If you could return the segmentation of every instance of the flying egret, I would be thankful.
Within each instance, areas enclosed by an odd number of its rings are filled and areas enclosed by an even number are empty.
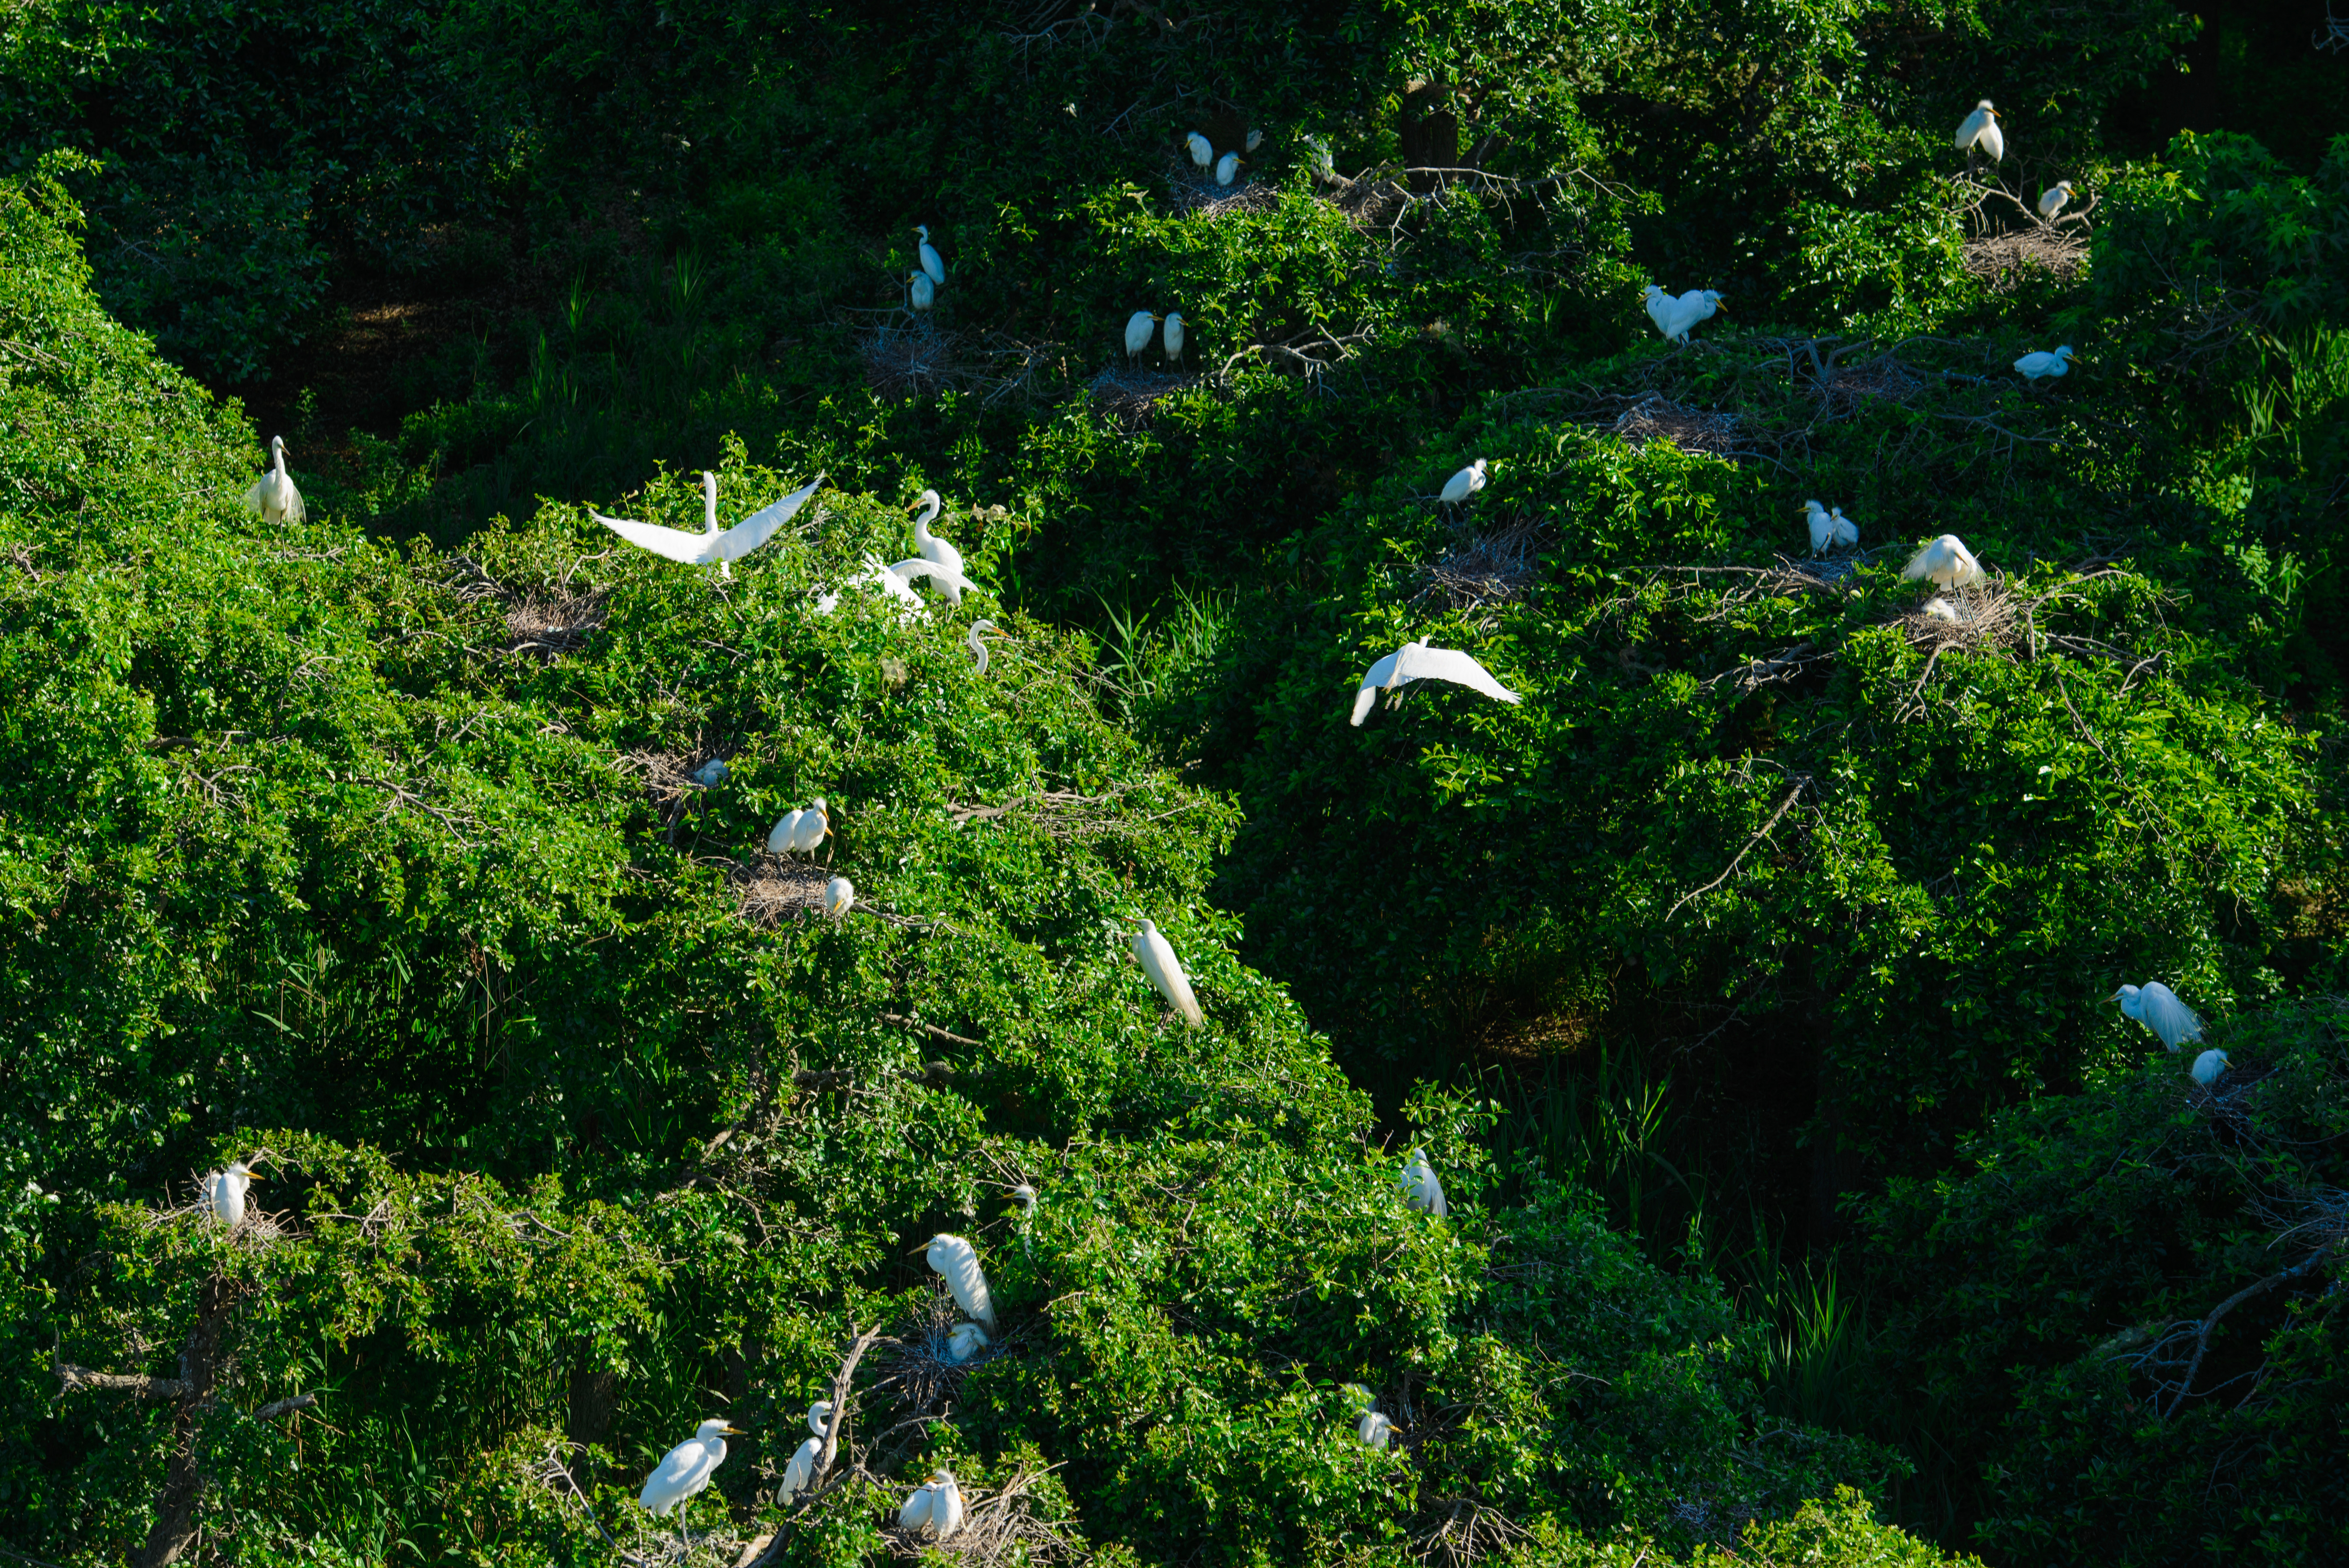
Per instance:
[[[271,443],[273,464],[244,495],[244,507],[272,523],[302,523],[305,515],[303,499],[286,469],[284,438],[273,437]]]
[[[1196,1026],[1205,1021],[1182,965],[1152,920],[1143,918],[1133,942],[1133,950],[1151,985],[1191,1024]]]
[[[1441,1183],[1426,1160],[1423,1150],[1413,1149],[1401,1173],[1401,1181],[1409,1202],[1413,1208],[1438,1218],[1448,1217],[1448,1207]]]
[[[1265,133],[1259,129],[1250,129],[1245,137],[1244,150],[1251,154],[1257,150],[1263,140]]]
[[[1240,167],[1245,160],[1237,152],[1226,152],[1216,163],[1215,173],[1216,183],[1220,187],[1228,187],[1234,183]]]
[[[990,1339],[985,1329],[974,1323],[964,1322],[954,1325],[947,1336],[948,1359],[957,1364],[967,1362],[989,1345]]]
[[[934,1236],[924,1250],[927,1265],[943,1277],[956,1302],[968,1316],[992,1332],[999,1327],[987,1280],[974,1248],[967,1239],[943,1232]]]
[[[910,274],[907,281],[909,308],[917,315],[926,315],[934,307],[936,296],[936,285],[926,273],[917,271]]]
[[[1185,320],[1178,312],[1170,312],[1164,318],[1163,335],[1164,353],[1169,362],[1178,364],[1182,363],[1185,347]]]
[[[941,257],[931,242],[927,225],[917,225],[914,231],[919,242],[917,254],[920,266],[934,286],[943,286],[946,281],[946,273]]]
[[[719,531],[717,511],[717,475],[704,471],[705,531],[698,535],[657,525],[606,517],[589,509],[590,517],[633,544],[670,560],[695,564],[719,563],[721,576],[730,577],[730,561],[743,558],[761,546],[811,499],[823,482],[823,475],[728,530]]]
[[[1125,350],[1130,361],[1135,361],[1149,346],[1155,325],[1162,318],[1147,311],[1136,311],[1129,319],[1124,331]]]
[[[706,762],[690,776],[693,783],[705,789],[714,789],[723,782],[729,775],[730,770],[727,763],[721,758],[713,758]]]
[[[2069,362],[2075,356],[2075,351],[2068,346],[2059,346],[2054,352],[2039,351],[2027,354],[2013,363],[2013,368],[2028,381],[2034,383],[2045,377],[2060,377],[2067,374]]]
[[[999,628],[990,620],[982,619],[972,624],[966,640],[976,658],[976,675],[985,676],[989,665],[989,654],[981,637],[982,633],[999,633]]]
[[[1389,1448],[1394,1425],[1389,1418],[1375,1410],[1369,1410],[1361,1416],[1357,1427],[1357,1438],[1365,1447],[1385,1452]]]
[[[1365,721],[1380,690],[1393,692],[1410,682],[1424,679],[1439,679],[1466,686],[1486,696],[1516,705],[1522,696],[1504,686],[1473,656],[1461,651],[1432,647],[1423,638],[1409,644],[1370,666],[1356,695],[1350,723],[1358,727]]]
[[[2043,220],[2053,220],[2075,195],[2072,181],[2060,180],[2054,186],[2043,192],[2036,204],[2036,210]]]
[[[240,1224],[245,1214],[247,1191],[251,1183],[262,1179],[252,1174],[249,1162],[239,1160],[224,1171],[209,1174],[202,1180],[201,1188],[204,1199],[216,1217],[233,1230]]]
[[[1990,99],[1983,99],[1961,123],[1955,135],[1955,146],[1961,150],[1969,150],[1979,146],[1991,156],[1994,164],[2002,160],[2004,148],[2002,132],[1997,122],[1996,113]]]
[[[900,1509],[899,1522],[901,1530],[942,1541],[952,1536],[961,1528],[965,1515],[964,1502],[953,1475],[942,1468],[933,1472],[930,1481],[915,1491]]]
[[[1485,486],[1487,480],[1487,459],[1480,458],[1451,477],[1444,485],[1439,496],[1439,503],[1450,506],[1460,505]]]
[[[925,490],[916,499],[915,505],[921,509],[914,522],[914,538],[916,557],[943,566],[952,576],[944,580],[949,603],[958,603],[960,597],[959,583],[963,581],[963,559],[957,546],[930,531],[930,525],[941,512],[942,501],[936,490]]]
[[[640,1506],[657,1515],[666,1514],[706,1488],[728,1454],[727,1436],[742,1434],[723,1420],[715,1418],[702,1421],[695,1437],[673,1448],[649,1475],[639,1496]]]
[[[2207,1088],[2213,1084],[2231,1065],[2225,1050],[2213,1048],[2200,1053],[2190,1070],[2193,1080],[2198,1084]]]
[[[2158,981],[2149,981],[2142,987],[2122,984],[2109,1000],[2117,1002],[2124,1016],[2140,1023],[2173,1053],[2186,1041],[2199,1042],[2202,1038],[2202,1022],[2168,986]]]
[[[841,918],[853,908],[855,899],[855,891],[852,882],[845,877],[835,876],[829,881],[824,888],[823,907],[826,916],[835,920]]]
[[[1977,585],[1985,580],[1982,565],[1956,535],[1944,533],[1922,547],[1904,567],[1903,577],[1911,580],[1928,579],[1942,587],[1961,588]]]
[[[1202,170],[1209,169],[1215,163],[1215,154],[1211,142],[1201,133],[1195,130],[1186,134],[1185,145],[1192,160],[1196,167]]]

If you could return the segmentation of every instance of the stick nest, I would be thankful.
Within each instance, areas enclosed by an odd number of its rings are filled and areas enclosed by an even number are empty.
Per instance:
[[[1984,235],[1966,241],[1963,246],[1963,267],[1969,274],[1984,282],[1993,293],[2008,293],[2023,283],[2032,269],[2040,269],[2067,283],[2077,274],[2089,254],[2087,233],[2076,228],[2062,229],[2044,227]]]
[[[1210,171],[1198,170],[1186,155],[1179,155],[1169,162],[1168,183],[1171,212],[1176,216],[1195,215],[1211,221],[1233,214],[1270,210],[1278,204],[1279,191],[1270,183],[1241,177],[1228,187],[1216,185]]]
[[[955,335],[937,331],[926,321],[908,326],[885,322],[864,339],[860,348],[867,387],[887,401],[903,402],[961,387],[969,374],[959,357]]]
[[[771,854],[733,862],[728,881],[736,892],[739,916],[752,924],[770,927],[823,910],[824,890],[831,877],[826,869],[811,862]]]
[[[1611,431],[1637,448],[1657,439],[1668,439],[1683,451],[1735,460],[1742,449],[1737,419],[1725,412],[1689,408],[1651,391],[1620,412]]]
[[[1539,548],[1547,528],[1537,517],[1523,516],[1499,522],[1484,532],[1465,537],[1444,556],[1419,568],[1421,584],[1412,602],[1415,603],[1434,600],[1453,609],[1503,604],[1521,598],[1537,579]]]
[[[561,590],[531,593],[510,606],[504,617],[512,650],[552,659],[583,645],[591,633],[604,625],[608,591],[599,589],[578,594]]]
[[[894,1560],[915,1561],[935,1553],[978,1568],[1077,1562],[1086,1554],[1061,1525],[1038,1517],[1034,1511],[1033,1490],[1047,1470],[1022,1468],[999,1489],[988,1493],[965,1490],[966,1517],[962,1528],[944,1542],[897,1529],[894,1511],[883,1533]]]
[[[1112,366],[1099,373],[1088,387],[1095,406],[1125,424],[1135,425],[1148,422],[1161,402],[1196,382],[1197,377],[1175,373]]]

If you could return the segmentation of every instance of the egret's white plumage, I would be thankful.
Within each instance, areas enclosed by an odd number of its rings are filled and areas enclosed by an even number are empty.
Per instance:
[[[1204,170],[1209,169],[1215,161],[1215,155],[1212,145],[1203,134],[1195,130],[1186,134],[1185,144],[1189,155],[1195,167]]]
[[[811,1432],[820,1438],[826,1434],[834,1407],[831,1400],[823,1399],[812,1402],[807,1412],[806,1418]]]
[[[847,586],[867,583],[878,588],[895,603],[902,620],[928,614],[928,606],[908,584],[907,580],[874,557],[867,556],[856,576],[850,579]],[[841,599],[843,590],[834,590],[818,594],[815,606],[817,614],[828,615],[835,610]]]
[[[917,315],[926,315],[934,308],[936,286],[926,273],[918,271],[910,274],[907,281],[909,308]]]
[[[1826,510],[1816,500],[1807,500],[1804,505],[1813,555],[1824,554],[1834,549],[1856,544],[1858,538],[1857,525],[1841,514],[1839,508]]]
[[[1264,132],[1259,129],[1250,129],[1247,134],[1244,144],[1244,150],[1248,153],[1253,153],[1257,150],[1264,139]]]
[[[1164,317],[1163,335],[1164,354],[1169,362],[1179,364],[1183,360],[1185,340],[1185,327],[1184,317],[1177,312],[1170,312]]]
[[[901,1508],[898,1525],[905,1531],[942,1541],[954,1535],[962,1527],[967,1511],[957,1482],[950,1471],[941,1469],[935,1471],[930,1480],[914,1492]]]
[[[1427,1161],[1423,1150],[1413,1149],[1401,1173],[1402,1184],[1412,1207],[1438,1218],[1448,1217],[1448,1208],[1441,1182]]]
[[[768,853],[780,855],[791,852],[796,841],[799,820],[806,813],[797,809],[784,812],[769,834],[766,842]]]
[[[1921,609],[1921,613],[1930,618],[1953,624],[1958,623],[1961,618],[1956,606],[1948,600],[1937,595],[1926,603]]]
[[[926,490],[916,499],[916,504],[920,510],[914,522],[914,536],[916,557],[945,568],[949,576],[943,577],[949,603],[959,603],[961,583],[967,581],[963,576],[963,559],[955,544],[931,532],[930,526],[942,511],[942,500],[935,490]]]
[[[1690,329],[1723,308],[1723,296],[1715,290],[1692,290],[1675,298],[1651,283],[1644,290],[1646,308],[1660,333],[1670,341],[1686,343]]]
[[[248,1161],[240,1161],[233,1163],[223,1171],[208,1174],[202,1181],[202,1196],[216,1218],[233,1229],[241,1223],[246,1211],[246,1194],[251,1182],[260,1179],[252,1175]]]
[[[2168,985],[2156,980],[2140,986],[2121,985],[2109,1000],[2117,1002],[2124,1016],[2139,1023],[2161,1040],[2167,1048],[2175,1053],[2184,1042],[2202,1040],[2202,1022]]]
[[[1723,296],[1716,290],[1691,290],[1679,296],[1676,304],[1686,325],[1682,330],[1684,336],[1687,327],[1710,318],[1724,306]]]
[[[855,899],[855,891],[852,882],[845,877],[835,876],[827,882],[823,895],[823,911],[828,918],[840,919],[853,908]]]
[[[919,242],[917,254],[920,266],[935,286],[942,286],[946,281],[946,273],[940,254],[930,242],[929,232],[926,225],[917,225],[915,231]]]
[[[730,772],[729,766],[724,759],[712,758],[691,774],[692,782],[705,789],[715,789],[726,779]]]
[[[984,1328],[975,1323],[962,1322],[955,1325],[947,1336],[947,1348],[949,1359],[956,1364],[965,1363],[990,1344],[990,1338]]]
[[[1441,503],[1458,506],[1485,487],[1487,481],[1487,459],[1481,458],[1453,475],[1444,486],[1439,498]]]
[[[1910,580],[1928,579],[1942,587],[1964,588],[1983,583],[1985,574],[1978,561],[1956,535],[1944,533],[1923,546],[1904,568],[1903,576]]]
[[[999,1327],[987,1280],[972,1244],[963,1237],[943,1233],[932,1237],[924,1253],[929,1267],[941,1275],[957,1303],[968,1315],[991,1331]]]
[[[2075,351],[2068,346],[2059,346],[2055,350],[2033,352],[2019,358],[2013,367],[2027,380],[2034,383],[2044,377],[2060,377],[2067,374],[2069,362],[2075,356]]]
[[[982,633],[999,633],[999,628],[990,620],[982,619],[973,623],[965,640],[976,657],[976,675],[984,676],[989,665],[989,653],[982,638]]]
[[[767,838],[767,850],[771,853],[811,852],[820,847],[829,831],[828,808],[823,798],[819,797],[805,810],[788,811],[780,819]]]
[[[808,1488],[812,1480],[815,1465],[821,1455],[823,1440],[819,1437],[811,1437],[802,1441],[789,1462],[776,1494],[776,1502],[779,1507],[788,1507],[797,1493]]]
[[[704,471],[705,531],[698,535],[654,524],[606,517],[589,509],[590,517],[633,544],[670,560],[695,564],[719,563],[722,575],[730,577],[730,561],[743,558],[761,546],[811,499],[823,482],[823,476],[755,513],[730,530],[719,531],[717,512],[717,479],[715,473]]]
[[[1239,168],[1245,160],[1237,152],[1226,152],[1216,163],[1215,173],[1216,183],[1220,187],[1228,187],[1234,183]]]
[[[695,1437],[673,1448],[649,1475],[640,1493],[639,1505],[657,1515],[666,1514],[683,1501],[705,1489],[727,1455],[726,1436],[741,1434],[720,1418],[702,1421]]]
[[[1143,918],[1133,941],[1133,951],[1151,985],[1193,1026],[1203,1024],[1204,1018],[1184,969],[1168,943],[1151,920]]]
[[[2043,220],[2053,220],[2075,195],[2072,181],[2060,180],[2055,185],[2043,192],[2036,205],[2036,210]]]
[[[286,469],[283,437],[272,437],[272,465],[245,494],[243,501],[247,510],[262,516],[265,521],[301,523],[305,514],[303,499]]]
[[[1643,291],[1646,310],[1661,335],[1670,340],[1676,335],[1676,301],[1658,285],[1651,283]]]
[[[1371,1409],[1361,1416],[1357,1427],[1357,1437],[1364,1446],[1383,1452],[1389,1449],[1394,1427],[1391,1419],[1380,1412]]]
[[[1137,360],[1149,346],[1156,323],[1162,318],[1145,310],[1134,312],[1129,319],[1124,331],[1124,346],[1129,360]]]
[[[978,584],[944,562],[917,557],[893,563],[887,570],[896,580],[907,597],[918,605],[920,602],[908,586],[913,581],[926,577],[941,583],[952,602],[958,603],[963,593],[978,591]]]
[[[1834,542],[1838,547],[1856,546],[1858,540],[1858,531],[1856,522],[1845,516],[1837,506],[1831,509],[1831,518],[1834,529]]]
[[[1475,658],[1462,651],[1432,647],[1422,638],[1377,661],[1365,675],[1355,697],[1350,723],[1359,727],[1368,716],[1380,690],[1392,692],[1414,680],[1437,679],[1464,686],[1485,696],[1513,704],[1522,701],[1519,695],[1502,686]]]
[[[2222,1049],[2209,1049],[2199,1055],[2190,1070],[2193,1081],[2206,1088],[2212,1084],[2231,1067],[2227,1053]]]
[[[1968,150],[1979,145],[1995,162],[2002,161],[2003,138],[1991,99],[1980,100],[1974,110],[1962,121],[1955,135],[1955,145],[1961,150]]]

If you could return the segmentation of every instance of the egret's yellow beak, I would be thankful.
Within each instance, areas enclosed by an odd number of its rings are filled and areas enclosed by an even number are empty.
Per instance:
[[[735,1428],[730,1425],[722,1429],[723,1435],[732,1436],[748,1435],[743,1429]]]

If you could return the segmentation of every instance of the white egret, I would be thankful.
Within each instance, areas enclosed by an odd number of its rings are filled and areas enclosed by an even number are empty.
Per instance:
[[[928,607],[908,584],[907,581],[876,558],[867,555],[857,575],[850,579],[849,584],[868,583],[879,588],[895,603],[903,619],[928,614]],[[829,615],[836,609],[842,595],[841,590],[819,593],[816,602],[816,614]]]
[[[947,1336],[948,1359],[957,1364],[967,1362],[990,1344],[990,1338],[984,1328],[974,1323],[964,1322],[954,1325]]]
[[[965,640],[976,657],[976,675],[985,676],[989,665],[989,654],[981,637],[982,633],[999,633],[999,628],[990,620],[982,619],[973,623]]]
[[[1676,303],[1686,324],[1682,330],[1684,336],[1687,327],[1710,318],[1724,306],[1723,296],[1716,290],[1691,290],[1680,296]]]
[[[921,509],[914,522],[914,536],[916,557],[945,567],[953,576],[945,580],[948,602],[959,603],[960,589],[957,584],[963,581],[963,559],[957,548],[949,542],[932,533],[929,527],[941,512],[942,500],[935,490],[926,490],[916,499],[915,505]]]
[[[2226,1051],[2213,1048],[2200,1053],[2190,1069],[2192,1078],[2198,1084],[2208,1088],[2231,1067]]]
[[[729,775],[730,770],[727,763],[721,758],[713,758],[706,762],[690,776],[693,783],[705,789],[714,789],[723,782]]]
[[[987,1279],[972,1244],[961,1236],[941,1233],[934,1236],[923,1250],[929,1267],[942,1276],[956,1302],[968,1316],[991,1331],[999,1329]]]
[[[2075,351],[2068,346],[2059,346],[2054,352],[2039,351],[2027,354],[2013,363],[2013,368],[2028,381],[2034,383],[2045,377],[2060,377],[2067,374],[2069,362],[2075,356]]]
[[[1958,623],[1961,619],[1958,610],[1949,600],[1936,595],[1922,606],[1921,613],[1930,618],[1951,624]]]
[[[1690,329],[1723,308],[1723,297],[1717,291],[1693,290],[1675,298],[1652,283],[1644,288],[1646,309],[1662,335],[1672,342],[1686,343]]]
[[[2004,148],[2002,132],[1997,122],[1996,113],[1990,99],[1983,99],[1961,123],[1955,135],[1955,146],[1961,150],[1970,150],[1979,145],[1996,163],[2002,160]]]
[[[1361,1416],[1357,1427],[1357,1438],[1366,1447],[1381,1452],[1389,1449],[1394,1425],[1389,1418],[1375,1410],[1369,1410]]]
[[[946,281],[946,273],[940,254],[930,242],[929,232],[926,225],[917,225],[914,231],[919,242],[917,253],[920,266],[934,286],[943,286]]]
[[[1658,285],[1651,283],[1643,290],[1646,310],[1661,334],[1669,340],[1676,336],[1677,302]]]
[[[589,516],[633,544],[670,560],[694,564],[719,563],[721,576],[730,577],[730,561],[743,558],[761,546],[811,499],[823,482],[823,475],[728,530],[719,531],[717,511],[717,476],[704,471],[705,531],[698,535],[657,525],[606,517],[589,509]]]
[[[1150,984],[1191,1024],[1197,1026],[1205,1020],[1185,971],[1167,941],[1150,919],[1143,919],[1133,941],[1133,950]]]
[[[2053,220],[2074,197],[2075,193],[2072,181],[2060,180],[2055,185],[2043,192],[2036,204],[2036,210],[2043,220]]]
[[[1904,567],[1903,577],[1911,580],[1928,579],[1943,587],[1964,588],[1983,583],[1985,575],[1979,562],[1957,536],[1944,533],[1922,547]]]
[[[1487,459],[1480,458],[1451,477],[1442,490],[1439,498],[1440,504],[1457,506],[1485,487],[1487,481]]]
[[[786,811],[768,835],[767,847],[770,853],[811,852],[821,846],[829,830],[828,809],[823,798],[819,797],[805,810]]]
[[[936,285],[926,273],[918,271],[910,274],[907,281],[909,308],[917,315],[926,315],[933,309],[936,297]]]
[[[1237,152],[1226,152],[1216,163],[1215,173],[1216,183],[1220,187],[1228,187],[1234,183],[1239,168],[1245,160]]]
[[[827,882],[823,894],[823,909],[826,916],[835,920],[841,918],[853,908],[855,899],[855,891],[852,882],[845,877],[835,876]]]
[[[1816,500],[1808,500],[1804,504],[1813,555],[1821,555],[1835,548],[1856,544],[1857,540],[1857,526],[1840,513],[1839,509],[1825,509]]]
[[[907,585],[914,580],[926,577],[937,581],[947,589],[951,601],[958,603],[962,593],[978,591],[978,584],[945,563],[916,556],[895,563],[886,569],[896,580],[905,595],[917,604],[921,602]]]
[[[788,1464],[776,1495],[777,1507],[788,1507],[797,1493],[808,1488],[812,1480],[815,1465],[821,1455],[823,1441],[822,1437],[811,1437],[802,1441]]]
[[[1367,672],[1355,696],[1350,724],[1358,727],[1365,721],[1380,690],[1392,692],[1413,681],[1433,678],[1462,685],[1488,696],[1516,705],[1523,698],[1500,684],[1478,661],[1465,652],[1432,647],[1422,638],[1377,661]]]
[[[1257,151],[1263,141],[1265,133],[1259,129],[1250,129],[1245,137],[1244,150],[1251,154]]]
[[[1834,528],[1834,542],[1838,547],[1857,545],[1858,532],[1856,522],[1845,516],[1837,506],[1830,509],[1831,518]]]
[[[1039,1195],[1037,1190],[1030,1184],[1023,1182],[1013,1187],[1009,1194],[1021,1209],[1024,1214],[1032,1216],[1036,1208]]]
[[[273,464],[246,493],[243,500],[245,509],[274,523],[301,523],[305,518],[304,500],[286,469],[283,437],[273,437],[271,443]]]
[[[232,1229],[241,1224],[246,1212],[246,1195],[250,1184],[262,1179],[253,1175],[248,1161],[240,1161],[231,1164],[225,1171],[207,1174],[200,1184],[203,1199],[217,1218]]]
[[[820,1438],[826,1434],[834,1408],[832,1400],[821,1399],[812,1403],[805,1417],[811,1432]]]
[[[929,1482],[913,1491],[900,1510],[899,1525],[902,1530],[941,1541],[951,1537],[963,1526],[966,1507],[954,1477],[948,1470],[936,1470]]]
[[[1413,1149],[1401,1173],[1401,1181],[1409,1202],[1413,1208],[1438,1218],[1448,1217],[1448,1207],[1441,1183],[1426,1160],[1423,1150]]]
[[[1162,318],[1147,311],[1136,311],[1129,319],[1124,331],[1125,350],[1130,361],[1136,361],[1149,346],[1155,325]]]
[[[1375,1408],[1376,1398],[1369,1389],[1359,1384],[1348,1383],[1340,1386],[1340,1392],[1347,1397],[1350,1403],[1364,1413]]]
[[[1186,133],[1185,145],[1189,155],[1195,167],[1203,170],[1209,169],[1215,161],[1215,154],[1211,142],[1201,133],[1195,130]]]
[[[715,1418],[702,1421],[695,1437],[673,1448],[649,1475],[640,1493],[639,1505],[657,1515],[664,1515],[706,1488],[728,1454],[727,1436],[742,1434],[723,1420]]]
[[[2149,981],[2142,987],[2122,984],[2108,1000],[2117,1002],[2124,1016],[2137,1021],[2158,1037],[2168,1050],[2176,1053],[2183,1042],[2202,1040],[2202,1022],[2168,986],[2158,981]]]
[[[1179,313],[1170,312],[1164,318],[1163,335],[1164,353],[1169,362],[1180,364],[1183,358],[1185,340],[1185,329],[1184,318]]]

